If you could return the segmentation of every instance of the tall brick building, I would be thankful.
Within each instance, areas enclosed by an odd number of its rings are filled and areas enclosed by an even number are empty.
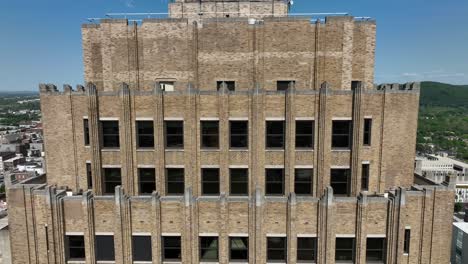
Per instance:
[[[419,95],[419,84],[374,86],[375,21],[347,16],[330,16],[324,20],[289,15],[288,1],[278,0],[247,1],[177,0],[169,4],[169,19],[144,19],[140,24],[124,19],[105,19],[82,27],[86,87],[79,86],[74,90],[67,84],[62,92],[52,85],[40,85],[48,175],[46,185],[16,185],[8,192],[13,263],[271,263],[449,263],[453,192],[442,185],[429,186],[414,184],[413,174]]]

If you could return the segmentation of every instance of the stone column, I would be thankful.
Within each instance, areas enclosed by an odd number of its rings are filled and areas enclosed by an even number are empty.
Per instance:
[[[86,254],[86,262],[92,264],[96,264],[95,257],[95,237],[94,214],[94,198],[91,191],[86,191],[88,192],[83,193],[82,200],[82,208],[85,219],[84,237]]]
[[[317,240],[318,244],[317,261],[318,264],[334,264],[335,262],[334,258],[335,254],[333,250],[335,247],[335,228],[333,220],[335,213],[335,206],[333,200],[333,190],[331,187],[327,187],[324,194],[321,199],[319,203],[318,218],[318,229]]]
[[[318,122],[318,135],[317,152],[315,155],[316,169],[316,173],[314,173],[314,180],[317,179],[317,189],[315,192],[317,196],[322,196],[324,192],[324,188],[330,184],[324,180],[326,174],[328,175],[325,165],[325,157],[327,154],[326,139],[328,136],[326,132],[327,118],[327,97],[329,92],[329,88],[327,83],[323,83],[319,93]]]
[[[365,192],[360,194],[358,198],[357,210],[356,219],[356,251],[355,264],[366,264],[366,257],[365,252],[366,254],[367,236],[367,224],[368,200],[367,193]]]
[[[291,82],[285,96],[285,122],[286,126],[285,141],[284,164],[285,180],[285,195],[289,195],[290,193],[295,191],[294,188],[294,182],[295,150],[295,92],[295,87],[294,82]]]
[[[360,180],[361,178],[361,169],[360,154],[362,133],[362,121],[361,123],[362,115],[362,106],[361,108],[362,100],[362,92],[363,88],[361,83],[358,87],[353,90],[353,107],[352,112],[353,116],[352,121],[352,138],[351,165],[351,196],[356,196],[360,192],[361,184]]]
[[[154,115],[154,146],[155,162],[156,184],[156,189],[159,194],[163,195],[166,193],[165,186],[165,161],[164,124],[164,95],[159,86],[159,83],[155,83],[155,87],[153,89]]]
[[[100,132],[99,111],[98,96],[96,88],[94,84],[89,83],[87,87],[88,105],[88,117],[90,138],[91,162],[92,177],[93,191],[98,195],[103,194],[102,179],[102,165],[100,145]]]

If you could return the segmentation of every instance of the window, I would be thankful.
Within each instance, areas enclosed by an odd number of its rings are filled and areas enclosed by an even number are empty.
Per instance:
[[[348,120],[334,120],[332,124],[332,148],[340,148],[349,149],[351,146],[352,123]]]
[[[181,237],[179,236],[171,236],[169,237],[163,237],[162,240],[162,244],[163,248],[162,249],[162,257],[164,261],[180,261],[182,260],[181,251]]]
[[[248,194],[248,169],[241,168],[237,169],[230,169],[230,194],[233,195],[243,195],[247,196]]]
[[[313,149],[314,145],[314,121],[296,121],[296,139],[295,144],[296,148],[303,149]]]
[[[312,195],[312,185],[313,169],[295,169],[295,193],[299,195]]]
[[[363,191],[367,191],[369,187],[369,164],[362,164],[362,169],[361,188]]]
[[[283,195],[284,193],[284,169],[266,169],[266,181],[265,179],[266,185],[266,194],[269,195]]]
[[[201,121],[201,147],[204,148],[219,148],[219,121]]]
[[[101,121],[101,131],[102,147],[105,148],[118,148],[120,147],[119,138],[119,122],[117,121]]]
[[[167,168],[166,171],[166,178],[167,188],[166,193],[169,195],[183,195],[184,193],[185,186],[184,185],[184,169],[182,168]]]
[[[411,229],[407,229],[409,228],[405,229],[404,242],[404,252],[405,254],[409,254],[410,252],[410,245],[411,233]]]
[[[134,236],[132,237],[133,241],[133,246],[132,250],[133,254],[133,261],[152,261],[152,249],[151,236]]]
[[[386,248],[385,238],[367,238],[367,242],[366,259],[367,262],[374,262],[383,263],[385,262],[385,258]]]
[[[248,148],[248,121],[230,121],[230,148]]]
[[[184,147],[184,134],[183,121],[165,121],[165,132],[166,138],[165,142],[166,148],[175,149],[183,149]]]
[[[219,91],[221,88],[223,83],[225,83],[229,91],[235,91],[235,81],[217,81],[217,90]]]
[[[139,188],[140,194],[152,194],[153,191],[156,190],[155,172],[155,168],[140,168],[138,169],[139,181]]]
[[[218,237],[200,237],[200,261],[212,261],[217,262],[218,260]]]
[[[219,195],[220,184],[219,181],[219,169],[217,168],[203,168],[202,171],[202,195]]]
[[[371,139],[372,123],[372,119],[364,119],[364,125],[363,140],[363,144],[366,146],[370,146],[371,144]]]
[[[284,140],[285,122],[283,121],[267,121],[266,124],[266,147],[269,148],[276,148],[280,149],[284,148]]]
[[[286,262],[287,260],[287,246],[286,237],[267,237],[267,261],[278,262]]]
[[[96,253],[96,261],[115,261],[114,236],[110,235],[98,235],[95,237]]]
[[[90,135],[89,124],[89,120],[87,119],[83,119],[84,133],[84,144],[85,146],[89,146],[90,144]]]
[[[154,134],[153,121],[138,121],[136,122],[137,126],[137,144],[138,148],[154,148]]]
[[[351,86],[352,90],[356,89],[362,85],[362,82],[360,81],[352,81]]]
[[[248,245],[249,238],[247,237],[231,237],[229,238],[230,256],[230,261],[243,261],[248,262],[249,256],[249,243]]]
[[[297,260],[299,261],[308,262],[312,262],[316,261],[316,243],[317,239],[316,238],[308,237],[299,237],[297,241]]]
[[[335,195],[340,195],[345,196],[349,195],[350,172],[350,169],[331,169],[331,186]]]
[[[84,260],[85,260],[85,253],[84,236],[66,236],[67,254],[67,260],[75,261]]]
[[[91,163],[86,163],[86,167],[87,183],[88,189],[92,189],[93,185],[92,180],[92,170]]]
[[[119,168],[105,168],[103,169],[104,173],[104,193],[107,194],[113,194],[115,191],[115,187],[121,185],[121,169]]]
[[[174,91],[174,85],[175,83],[171,81],[162,81],[160,82],[159,83],[160,89],[163,91],[170,92]]]
[[[295,84],[295,81],[291,80],[288,80],[284,81],[277,81],[277,91],[287,91],[291,83]]]
[[[335,260],[338,261],[346,261],[353,262],[355,257],[355,250],[354,252],[355,244],[355,238],[336,238],[336,244],[335,248],[336,248],[335,256]]]

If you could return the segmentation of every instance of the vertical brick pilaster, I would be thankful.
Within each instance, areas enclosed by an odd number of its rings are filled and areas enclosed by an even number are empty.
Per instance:
[[[94,198],[91,191],[86,191],[88,192],[83,193],[82,202],[82,206],[83,214],[85,217],[85,222],[86,224],[84,230],[84,237],[86,256],[86,263],[94,264],[96,263],[95,258],[95,236],[94,213]]]
[[[228,218],[229,204],[224,194],[221,194],[220,201],[220,211],[219,213],[221,221],[219,237],[219,263],[222,264],[228,264],[229,262],[229,241]]]
[[[98,99],[97,90],[94,84],[89,83],[87,87],[88,105],[88,117],[90,138],[91,162],[93,189],[96,194],[99,195],[103,193],[102,180],[102,165],[100,145],[100,133],[99,110],[99,106]]]
[[[133,154],[134,144],[132,129],[132,110],[131,97],[130,90],[127,84],[122,84],[120,92],[120,96],[122,108],[121,109],[119,127],[121,136],[120,137],[120,141],[122,172],[122,185],[129,194],[131,195],[135,194],[134,185],[134,177]]]
[[[260,264],[266,262],[266,257],[264,251],[265,247],[264,242],[265,244],[264,232],[262,227],[264,204],[264,199],[263,192],[257,187],[254,195],[255,199],[255,231],[254,229],[255,234],[255,238],[256,239],[252,240],[254,245],[253,250],[249,252],[255,252],[255,258],[254,263]]]
[[[287,236],[288,254],[287,252],[288,258],[288,263],[296,263],[297,261],[297,230],[296,226],[297,220],[297,204],[296,197],[295,193],[291,193],[289,196],[288,202],[287,223]]]
[[[161,241],[162,243],[161,237],[162,233],[161,232],[161,223],[162,219],[161,214],[161,203],[159,194],[153,191],[151,199],[151,204],[152,212],[151,210],[152,220],[151,236],[152,246],[152,258],[154,264],[161,264],[162,257],[161,252],[162,252]]]
[[[165,160],[164,121],[164,96],[159,86],[159,83],[156,83],[153,89],[154,115],[154,138],[155,162],[156,184],[156,189],[159,194],[164,195],[165,193]]]
[[[399,257],[403,255],[403,248],[405,215],[404,210],[406,206],[406,190],[400,188],[395,191],[395,195],[389,194],[392,195],[390,202],[387,224],[387,263],[393,263],[398,264],[402,263],[401,257]]]
[[[329,90],[328,84],[324,83],[320,89],[319,95],[318,120],[318,137],[317,152],[315,156],[316,170],[315,177],[314,177],[317,181],[317,188],[316,192],[317,196],[322,196],[324,193],[324,188],[330,184],[324,181],[325,175],[329,175],[325,167],[325,155],[327,155],[326,151],[327,147],[325,147],[327,134],[326,135],[327,115],[327,98]]]
[[[367,224],[368,200],[367,193],[362,193],[358,198],[357,212],[356,217],[356,264],[366,264],[366,255],[367,233]]]
[[[229,147],[230,143],[229,118],[229,91],[225,83],[223,83],[223,87],[220,89],[220,93],[218,106],[219,110],[219,122],[220,158],[219,162],[220,168],[220,190],[221,194],[229,193]]]
[[[294,177],[295,155],[295,105],[295,86],[293,82],[291,82],[285,96],[285,122],[286,126],[285,143],[284,163],[285,179],[285,195],[289,195],[290,193],[295,191],[294,188]]]
[[[430,263],[431,256],[432,240],[432,229],[434,218],[433,219],[434,198],[434,194],[432,189],[424,189],[424,194],[422,207],[420,232],[421,232],[419,256],[420,264],[426,263]]]
[[[317,264],[335,264],[335,252],[329,249],[335,249],[335,228],[333,220],[335,215],[335,206],[333,200],[333,190],[331,187],[327,187],[319,203],[318,218],[319,220],[317,224],[318,228],[317,227],[318,232],[317,237],[318,241]]]
[[[361,120],[362,114],[362,91],[363,87],[361,85],[353,90],[353,107],[352,112],[353,116],[352,119],[353,125],[352,138],[351,165],[351,196],[357,196],[360,190],[360,181],[361,177],[360,173],[361,169],[360,162],[360,154],[362,133],[362,124]]]
[[[115,260],[115,264],[121,264],[126,263],[126,257],[127,255],[126,250],[126,246],[131,246],[131,244],[126,243],[127,241],[125,231],[126,227],[125,226],[125,206],[124,195],[122,187],[118,186],[115,188],[114,205],[115,224],[114,231],[114,238]]]

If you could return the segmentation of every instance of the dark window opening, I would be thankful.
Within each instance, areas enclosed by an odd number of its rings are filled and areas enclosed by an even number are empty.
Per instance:
[[[355,238],[336,238],[336,243],[335,250],[336,248],[335,255],[335,260],[338,261],[348,261],[353,262],[355,258]]]
[[[230,260],[233,261],[243,261],[248,262],[249,256],[249,238],[247,237],[230,237],[229,240],[230,246],[229,244],[230,250]]]
[[[248,169],[245,169],[241,168],[239,169],[230,169],[230,194],[233,195],[240,195],[244,196],[248,195]]]
[[[219,121],[201,121],[201,147],[204,148],[219,148]]]
[[[284,195],[284,169],[266,169],[265,172],[266,179],[265,180],[266,186],[265,191],[266,189],[266,195]]]
[[[314,121],[296,121],[296,137],[295,144],[296,148],[303,149],[313,149],[314,147]]]
[[[181,251],[181,237],[179,236],[172,236],[170,237],[163,237],[162,240],[163,247],[162,250],[163,255],[162,258],[165,261],[180,261],[182,260]]]
[[[338,196],[349,196],[350,174],[350,169],[331,169],[331,186],[333,189],[334,194]]]
[[[230,147],[233,148],[248,148],[248,121],[230,121]]]
[[[372,119],[364,119],[364,125],[363,140],[363,144],[366,146],[370,146],[371,144],[371,139],[372,123]]]
[[[352,81],[351,86],[352,90],[356,89],[362,85],[362,82],[360,81]]]
[[[166,141],[165,139],[166,148],[173,149],[183,149],[184,147],[184,134],[183,121],[165,121],[165,129]]]
[[[228,90],[231,91],[235,91],[235,81],[217,81],[217,90],[219,91],[221,88],[223,83],[225,83],[227,87]]]
[[[339,148],[348,149],[351,147],[352,131],[352,122],[348,120],[334,120],[332,126],[332,148]]]
[[[295,193],[299,195],[312,195],[312,189],[313,169],[295,169],[295,184],[294,189],[295,187]]]
[[[317,239],[315,238],[308,237],[306,238],[298,238],[297,243],[297,260],[300,261],[308,262],[312,262],[316,261],[316,253]]]
[[[200,261],[213,261],[217,262],[218,260],[218,237],[200,237]]]
[[[167,185],[166,192],[169,195],[183,195],[184,193],[185,186],[184,185],[184,169],[182,168],[167,168],[166,171],[166,181]]]
[[[156,190],[155,168],[140,168],[138,169],[139,181],[139,188],[140,194],[152,194],[153,191]]]
[[[86,163],[86,167],[87,183],[88,189],[92,189],[93,185],[92,178],[92,170],[91,163]]]
[[[374,262],[383,263],[385,262],[386,246],[385,238],[367,238],[366,260],[368,262]]]
[[[284,148],[285,126],[285,122],[283,121],[267,121],[266,124],[266,147],[269,148],[278,149],[282,149]]]
[[[410,245],[411,233],[411,229],[405,229],[404,244],[404,252],[405,254],[409,254],[410,252]]]
[[[66,236],[67,256],[67,260],[74,261],[86,260],[85,259],[85,251],[84,236]]]
[[[133,256],[133,261],[152,261],[152,249],[151,236],[133,236],[132,238],[133,246],[132,250]]]
[[[286,262],[287,258],[287,242],[285,237],[267,237],[267,261],[277,262],[282,261],[282,262]]]
[[[103,169],[104,173],[104,193],[107,194],[114,194],[115,192],[115,187],[121,185],[121,169],[119,168],[105,168]]]
[[[153,121],[138,121],[136,122],[137,126],[137,144],[138,148],[154,148],[154,126]]]
[[[220,186],[219,179],[219,169],[217,168],[203,168],[202,171],[202,194],[205,195],[219,195]]]
[[[277,91],[286,91],[288,90],[291,83],[295,84],[295,81],[293,80],[286,80],[284,81],[277,81]]]
[[[113,238],[112,234],[111,236],[105,235],[97,235],[96,237],[95,235],[96,255],[96,260],[99,261],[115,261],[114,236]]]
[[[84,142],[85,146],[89,146],[90,144],[90,135],[89,124],[89,120],[87,119],[83,119],[84,133]]]
[[[369,187],[369,180],[370,172],[370,168],[369,164],[362,164],[362,173],[361,184],[361,188],[363,191],[367,191]]]
[[[117,121],[101,121],[101,133],[102,147],[105,148],[118,148],[120,147],[119,136],[119,122]]]

